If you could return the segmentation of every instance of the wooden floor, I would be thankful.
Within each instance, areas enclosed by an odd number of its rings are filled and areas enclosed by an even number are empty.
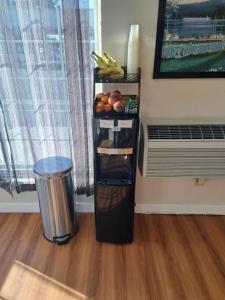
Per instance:
[[[210,299],[221,300],[225,299],[225,217],[215,216],[170,216],[148,215],[136,215],[134,241],[132,245],[120,246],[96,243],[95,239],[94,214],[84,214],[79,216],[80,229],[77,235],[69,244],[62,246],[56,246],[43,239],[39,214],[0,214],[0,299],[14,300],[21,299],[25,300],[46,299],[91,299],[114,300],[127,299],[132,300],[153,299],[157,300],[164,299],[188,299],[193,300]]]

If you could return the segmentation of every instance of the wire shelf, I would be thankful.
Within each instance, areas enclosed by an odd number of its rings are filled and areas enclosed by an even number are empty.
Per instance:
[[[94,68],[94,82],[97,83],[139,83],[141,75],[140,68],[138,69],[138,73],[127,74],[127,67],[122,67],[124,71],[124,76],[122,77],[118,75],[100,75],[98,74],[99,68]]]
[[[104,111],[98,112],[96,110],[96,104],[100,101],[96,99],[93,104],[93,109],[94,117],[97,118],[116,118],[114,119],[121,118],[134,118],[138,117],[139,113],[139,100],[138,96],[134,95],[124,95],[125,99],[131,99],[135,100],[136,104],[134,108],[130,110],[127,110],[126,107],[120,112],[116,112],[112,107],[112,110],[107,112],[103,110]]]

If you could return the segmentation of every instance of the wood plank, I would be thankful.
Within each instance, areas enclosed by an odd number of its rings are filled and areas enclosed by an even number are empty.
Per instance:
[[[164,215],[135,215],[134,242],[130,245],[118,245],[99,243],[95,241],[94,214],[79,214],[79,231],[75,238],[66,245],[60,246],[55,245],[45,240],[42,235],[42,228],[39,214],[0,214],[0,299],[14,300],[57,299],[135,300],[139,299],[172,300],[188,299],[199,300],[211,299],[219,300],[225,299],[225,218],[220,216],[186,216]]]

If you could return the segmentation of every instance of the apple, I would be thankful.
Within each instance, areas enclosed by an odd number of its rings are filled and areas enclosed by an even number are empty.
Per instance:
[[[118,96],[119,99],[121,96],[121,92],[118,90],[114,90],[111,94],[111,95],[115,95]]]
[[[112,95],[112,93],[108,100],[108,103],[113,106],[115,102],[117,102],[119,99],[120,98],[116,95]]]
[[[114,110],[117,112],[122,112],[124,108],[124,104],[123,101],[119,100],[120,101],[116,101],[113,106]]]

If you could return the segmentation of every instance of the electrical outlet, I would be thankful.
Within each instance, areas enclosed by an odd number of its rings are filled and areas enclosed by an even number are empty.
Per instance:
[[[204,186],[207,180],[206,178],[196,178],[195,181],[195,186]]]

